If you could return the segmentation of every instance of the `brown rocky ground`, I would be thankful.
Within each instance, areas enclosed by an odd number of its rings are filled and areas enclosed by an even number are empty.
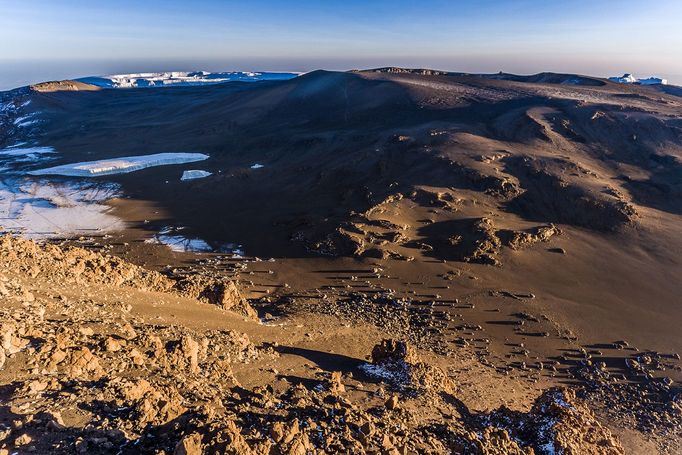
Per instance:
[[[2,356],[0,375],[2,452],[7,453],[294,453],[583,453],[624,454],[621,443],[570,389],[524,390],[531,393],[515,411],[504,406],[485,412],[472,410],[459,397],[461,387],[427,350],[418,352],[402,340],[382,339],[384,333],[369,326],[346,326],[323,316],[278,319],[278,324],[264,324],[243,311],[246,305],[235,287],[222,300],[238,303],[241,315],[195,299],[197,294],[175,280],[110,257],[77,248],[58,248],[4,236],[0,241],[0,272]],[[466,356],[462,351],[447,364],[473,370],[481,366],[465,366]],[[308,330],[313,328],[324,335],[320,344]],[[328,352],[311,350],[312,345],[337,348]],[[495,385],[492,377],[480,376],[487,386]],[[356,356],[363,348],[368,362]],[[346,351],[349,336],[355,351]]]

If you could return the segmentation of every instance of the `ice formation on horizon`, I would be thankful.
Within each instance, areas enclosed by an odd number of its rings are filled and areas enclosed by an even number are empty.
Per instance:
[[[609,77],[608,79],[611,81],[626,84],[652,85],[667,85],[668,81],[664,79],[656,77],[642,78],[639,79],[634,77],[631,73],[627,73],[622,76],[618,77]]]
[[[133,172],[146,168],[167,165],[181,164],[206,160],[210,156],[200,153],[161,153],[157,154],[133,156],[62,165],[49,168],[31,171],[27,174],[36,176],[45,175],[57,175],[79,177],[92,177]]]
[[[94,76],[77,79],[81,82],[92,84],[104,88],[131,88],[177,86],[207,85],[238,81],[284,80],[293,78],[299,75],[298,73],[282,72],[216,72],[196,71],[194,72],[157,72],[122,74],[102,76]]]
[[[648,77],[650,78],[642,79],[638,79],[638,83],[641,85],[667,85],[668,81],[665,79],[660,78],[656,77]]]

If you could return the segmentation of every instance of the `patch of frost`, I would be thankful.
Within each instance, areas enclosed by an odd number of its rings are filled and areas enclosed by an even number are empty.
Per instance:
[[[45,155],[53,155],[55,152],[54,148],[50,147],[22,147],[23,143],[0,150],[0,161],[6,161],[2,164],[23,163],[32,163],[40,161],[44,161],[50,159],[51,157]]]
[[[18,117],[12,122],[16,125],[18,125],[25,121],[30,120],[32,116],[33,115],[27,115],[22,117]]]
[[[40,122],[40,120],[36,119],[32,119],[34,120],[27,120],[20,123],[16,124],[17,127],[24,128],[29,126],[34,125]]]
[[[212,252],[213,248],[204,241],[197,238],[186,238],[181,236],[167,235],[158,235],[157,238],[158,242],[168,246],[173,252]]]
[[[187,170],[183,172],[181,179],[183,181],[204,178],[209,176],[213,174],[212,173],[207,171],[199,170]]]
[[[7,156],[24,158],[31,159],[38,159],[44,155],[56,153],[53,147],[20,147],[24,144],[15,144],[17,145],[0,150],[0,155]]]
[[[173,252],[190,253],[188,252],[201,253],[215,252],[222,253],[229,253],[236,257],[241,257],[244,253],[241,245],[233,243],[226,243],[216,248],[210,245],[205,241],[199,238],[182,235],[183,227],[165,227],[151,238],[145,240],[145,243],[152,244],[160,244],[168,246]]]
[[[154,243],[166,245],[174,252],[212,252],[214,249],[206,242],[198,238],[191,238],[183,236],[179,232],[185,228],[173,228],[167,227],[162,230],[152,238],[145,240],[145,243]]]
[[[388,368],[384,366],[370,363],[364,363],[358,367],[358,368],[370,377],[383,380],[391,383],[398,384],[406,382],[408,378],[404,369],[398,369]]]

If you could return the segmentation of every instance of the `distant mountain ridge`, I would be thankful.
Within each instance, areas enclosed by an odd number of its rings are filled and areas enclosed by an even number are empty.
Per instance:
[[[121,74],[102,76],[92,76],[76,79],[80,82],[97,86],[103,88],[131,88],[204,85],[238,81],[249,82],[268,80],[286,80],[296,77],[300,73],[282,72],[217,72],[195,71],[193,72],[152,72]]]

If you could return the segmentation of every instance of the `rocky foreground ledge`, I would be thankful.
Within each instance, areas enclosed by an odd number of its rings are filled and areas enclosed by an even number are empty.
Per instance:
[[[483,414],[468,409],[457,397],[457,387],[439,367],[429,364],[418,352],[400,340],[385,339],[372,350],[358,375],[326,370],[315,385],[288,377],[284,386],[265,383],[248,388],[240,384],[233,372],[265,361],[276,368],[286,368],[276,342],[268,342],[268,328],[261,325],[234,283],[194,277],[177,281],[114,258],[77,248],[62,248],[4,236],[0,240],[0,454],[18,453],[291,454],[355,453],[570,454],[623,454],[622,446],[570,389],[551,389],[542,394],[527,413],[503,408]],[[221,320],[222,329],[203,328],[179,310],[169,317],[169,308],[184,309],[191,315],[209,306]],[[260,343],[253,343],[242,327],[259,327]],[[371,393],[358,394],[364,384],[370,384]]]

